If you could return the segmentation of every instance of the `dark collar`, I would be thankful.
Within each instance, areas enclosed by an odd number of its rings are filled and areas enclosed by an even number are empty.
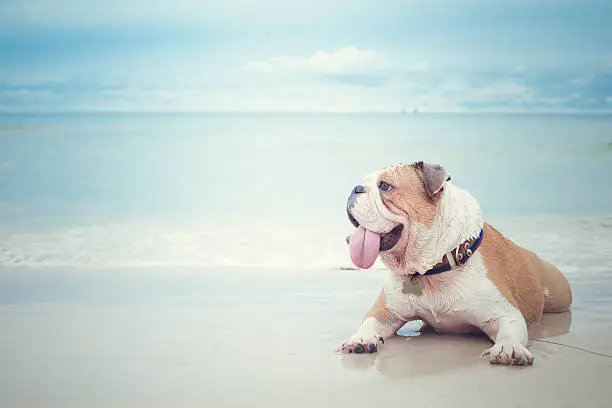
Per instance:
[[[484,229],[481,229],[478,237],[467,240],[460,245],[443,256],[442,261],[438,263],[424,273],[422,276],[438,274],[452,269],[465,263],[476,251],[482,242]],[[414,274],[415,278],[418,274]]]

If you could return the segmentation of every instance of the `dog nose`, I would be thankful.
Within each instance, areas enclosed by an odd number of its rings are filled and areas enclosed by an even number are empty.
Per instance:
[[[352,192],[352,194],[360,194],[365,193],[366,190],[364,186],[362,185],[358,185],[356,186],[355,186]]]

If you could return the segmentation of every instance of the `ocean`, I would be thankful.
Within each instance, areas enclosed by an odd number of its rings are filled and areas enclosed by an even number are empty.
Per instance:
[[[0,266],[70,266],[74,267],[183,265],[216,267],[228,266],[345,268],[351,265],[344,237],[352,231],[344,210],[348,193],[365,175],[389,164],[422,160],[443,165],[452,177],[452,183],[470,191],[480,202],[487,219],[520,243],[534,245],[550,257],[571,257],[595,237],[609,238],[612,225],[612,116],[421,114],[417,115],[383,114],[346,115],[342,114],[67,114],[0,116]],[[595,239],[593,246],[608,244]]]

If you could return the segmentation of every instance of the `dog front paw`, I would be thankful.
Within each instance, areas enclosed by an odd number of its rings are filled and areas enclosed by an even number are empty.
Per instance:
[[[519,343],[499,342],[482,353],[481,357],[488,356],[491,364],[514,365],[532,365],[534,360],[533,357],[526,347]]]
[[[365,337],[359,336],[354,336],[350,339],[341,343],[337,348],[337,351],[340,351],[344,353],[374,353],[378,351],[378,347],[379,343],[385,344],[383,337],[375,334],[375,335]]]

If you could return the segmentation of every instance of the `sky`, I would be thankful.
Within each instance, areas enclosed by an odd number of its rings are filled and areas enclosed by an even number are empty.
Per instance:
[[[396,112],[415,109],[425,112],[560,112],[612,113],[612,3],[608,0],[401,0],[323,0],[297,1],[265,0],[158,0],[154,2],[139,0],[0,0],[0,112]]]

